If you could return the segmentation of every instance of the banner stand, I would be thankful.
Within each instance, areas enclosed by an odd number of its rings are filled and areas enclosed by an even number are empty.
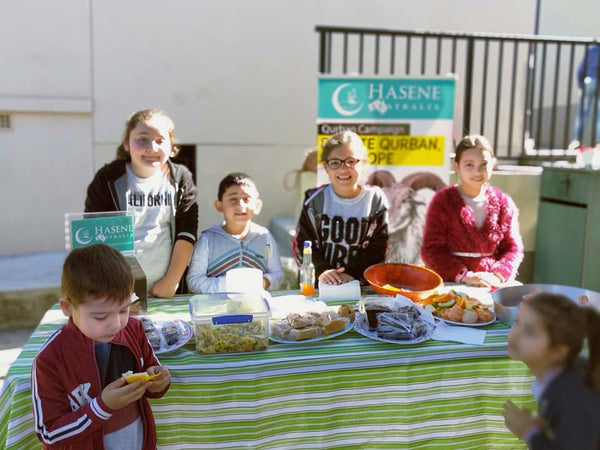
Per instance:
[[[65,213],[65,231],[66,249],[69,251],[73,249],[83,247],[97,243],[103,243],[112,247],[121,252],[131,268],[135,282],[134,287],[134,292],[138,299],[131,305],[130,314],[135,315],[143,313],[147,310],[147,281],[146,276],[135,256],[134,239],[134,218],[132,212],[119,211],[115,212],[79,213]]]
[[[450,156],[453,150],[453,123],[456,76],[420,77],[321,76],[318,80],[317,149],[319,160],[324,143],[335,133],[347,130],[353,131],[361,137],[366,147],[370,163],[364,180],[366,184],[379,186],[389,200],[388,219],[389,240],[387,262],[422,264],[420,250],[427,207],[434,193],[449,184]],[[317,186],[329,182],[327,174],[321,164],[317,167]]]

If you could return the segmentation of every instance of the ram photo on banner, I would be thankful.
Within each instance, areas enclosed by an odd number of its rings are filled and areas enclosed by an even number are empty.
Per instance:
[[[427,205],[435,191],[449,184],[450,156],[453,149],[453,126],[455,81],[453,77],[405,78],[368,78],[349,76],[345,77],[319,77],[317,130],[318,140],[317,150],[319,161],[322,147],[328,138],[339,131],[352,130],[362,137],[368,152],[370,165],[365,175],[367,184],[378,185],[383,189],[390,203],[389,218],[389,240],[388,261],[421,264],[420,248]],[[317,185],[329,182],[323,166],[317,165]]]

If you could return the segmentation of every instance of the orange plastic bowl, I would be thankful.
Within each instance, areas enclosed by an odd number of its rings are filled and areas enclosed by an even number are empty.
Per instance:
[[[414,301],[418,301],[426,298],[435,292],[435,290],[443,286],[443,280],[437,273],[427,268],[411,264],[393,263],[383,263],[371,266],[364,271],[364,276],[375,292],[382,295],[392,296],[399,294],[409,298]]]

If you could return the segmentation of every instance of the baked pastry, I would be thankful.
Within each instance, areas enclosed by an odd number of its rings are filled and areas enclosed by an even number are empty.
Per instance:
[[[335,318],[323,327],[323,334],[328,335],[343,330],[350,324],[350,320],[346,317],[338,317],[340,318]]]
[[[322,328],[317,326],[310,326],[303,328],[290,330],[288,337],[289,339],[298,341],[303,340],[311,339],[319,337],[322,335]]]
[[[306,327],[313,325],[315,320],[314,316],[304,315],[293,313],[288,315],[286,319],[287,319],[290,326],[294,328],[298,329]]]
[[[284,339],[288,339],[290,331],[294,328],[285,320],[280,320],[278,321],[274,321],[270,323],[270,330],[272,334],[276,336]]]
[[[122,375],[127,383],[130,384],[141,379],[145,381],[146,382],[151,380],[159,376],[159,374],[151,375],[146,372],[134,373],[131,370],[124,373]]]

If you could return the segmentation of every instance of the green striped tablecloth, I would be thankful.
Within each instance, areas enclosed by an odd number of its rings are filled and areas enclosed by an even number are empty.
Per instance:
[[[370,340],[352,330],[342,336],[312,344],[271,344],[267,351],[243,354],[199,355],[195,352],[193,339],[181,349],[160,356],[160,361],[171,370],[172,385],[163,399],[151,400],[157,426],[159,448],[172,449],[256,448],[261,449],[385,448],[402,449],[518,449],[527,447],[505,428],[501,414],[503,402],[508,398],[534,409],[535,405],[529,390],[532,378],[525,365],[507,358],[507,327],[498,322],[488,327],[484,346],[472,346],[450,342],[430,341],[413,345],[396,345]],[[33,359],[45,341],[65,320],[56,306],[49,310],[9,371],[0,399],[0,448],[29,449],[42,448],[33,430],[30,393],[30,372]],[[189,320],[187,297],[168,301],[149,300],[149,314],[164,314]]]

